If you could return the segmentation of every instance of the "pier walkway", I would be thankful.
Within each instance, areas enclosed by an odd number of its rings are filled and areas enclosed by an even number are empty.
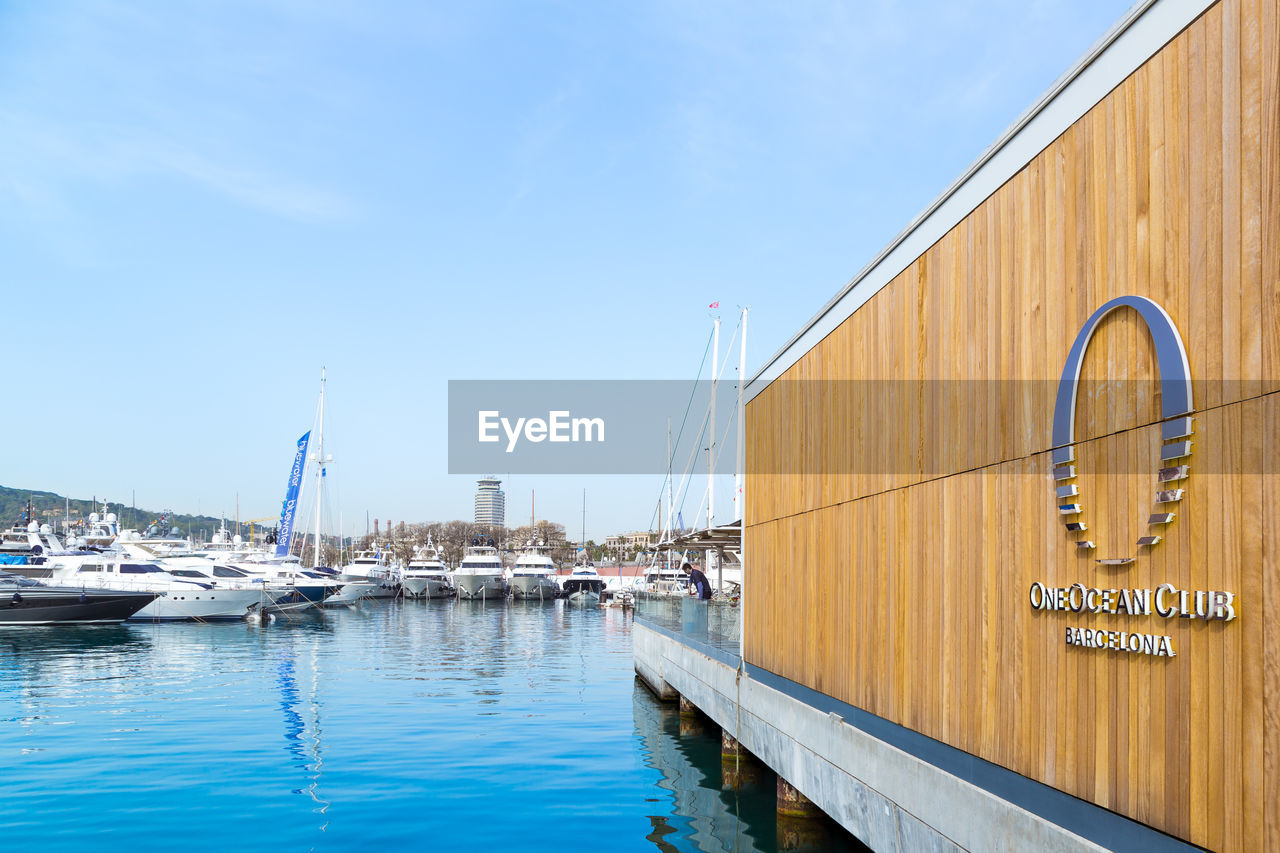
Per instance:
[[[654,693],[666,701],[686,700],[858,839],[877,851],[1037,850],[1050,851],[1149,850],[1187,851],[1197,849],[1162,833],[745,662],[740,655],[740,608],[726,604],[666,597],[642,597],[637,601],[633,637],[635,672]]]

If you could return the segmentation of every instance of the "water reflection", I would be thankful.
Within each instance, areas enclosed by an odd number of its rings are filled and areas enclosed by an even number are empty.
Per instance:
[[[14,668],[34,660],[49,662],[68,655],[77,657],[102,653],[116,655],[149,646],[150,638],[144,627],[130,625],[101,625],[41,626],[21,628],[0,628],[0,667]]]
[[[306,702],[302,700],[295,665],[297,654],[292,651],[283,653],[277,669],[277,683],[281,698],[279,704],[284,720],[285,749],[294,764],[306,774],[307,786],[291,789],[293,794],[306,794],[317,806],[315,813],[326,816],[331,803],[319,795],[323,763],[323,733],[320,724],[319,677],[316,648],[313,640],[305,667],[309,686]],[[329,823],[326,817],[316,828],[324,833]],[[309,719],[304,719],[298,708],[306,712]]]
[[[295,676],[293,654],[285,653],[277,668],[277,684],[281,697],[279,704],[284,716],[284,728],[286,743],[286,749],[293,757],[297,766],[305,766],[306,760],[301,742],[305,727],[302,717],[296,710],[299,700]]]
[[[109,626],[0,632],[0,718],[20,724],[0,727],[0,760],[10,801],[23,807],[0,815],[2,849],[79,850],[86,836],[127,831],[137,853],[179,839],[185,850],[224,849],[247,837],[254,847],[288,849],[401,849],[427,844],[444,849],[774,850],[775,821],[770,776],[725,789],[716,729],[681,735],[679,716],[634,687],[630,615],[620,610],[566,607],[563,602],[382,602],[330,613],[295,614],[264,624]],[[191,832],[196,812],[207,837]]]
[[[677,705],[661,703],[637,681],[633,698],[633,717],[647,765],[663,775],[656,784],[667,792],[668,814],[649,816],[650,830],[645,838],[662,851],[692,850],[773,853],[777,851],[861,851],[867,849],[824,816],[815,820],[780,824],[776,814],[777,775],[750,757],[737,758],[723,755],[720,728],[703,716],[680,715]]]

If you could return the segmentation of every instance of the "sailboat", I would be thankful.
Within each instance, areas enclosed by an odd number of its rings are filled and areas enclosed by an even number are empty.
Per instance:
[[[343,589],[334,572],[319,565],[320,545],[320,522],[323,492],[324,465],[332,460],[332,456],[325,457],[323,449],[323,426],[325,373],[322,369],[317,425],[299,438],[291,467],[274,550],[266,559],[228,561],[230,565],[271,586],[286,585],[285,594],[275,598],[274,609],[301,609],[326,603]],[[312,569],[303,568],[300,557],[290,553],[296,534],[298,511],[308,461],[316,461],[316,498],[315,561]],[[319,452],[308,455],[309,447],[316,447]]]

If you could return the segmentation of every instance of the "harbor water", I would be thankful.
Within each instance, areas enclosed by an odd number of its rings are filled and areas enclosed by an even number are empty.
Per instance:
[[[0,630],[0,834],[4,850],[126,849],[131,851],[236,849],[329,850],[422,847],[439,849],[772,851],[778,846],[773,774],[730,791],[722,780],[719,732],[714,725],[684,725],[674,707],[660,705],[632,676],[631,615],[621,610],[546,602],[380,602],[264,624],[178,624]]]

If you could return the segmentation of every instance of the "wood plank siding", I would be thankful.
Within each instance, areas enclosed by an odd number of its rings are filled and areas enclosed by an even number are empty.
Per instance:
[[[1194,843],[1218,850],[1280,850],[1280,259],[1280,19],[1276,0],[1220,0],[747,404],[745,657],[747,661],[1010,769]],[[1058,512],[1049,450],[1056,383],[1076,334],[1096,308],[1121,295],[1148,296],[1167,310],[1187,347],[1197,411],[1186,496],[1175,508],[1153,504],[1160,450],[1160,398],[1154,345],[1137,312],[1122,308],[1104,319],[1085,356],[1076,423],[1078,481],[1088,533],[1068,533]],[[1027,592],[1034,583],[1233,591],[1239,616],[1232,622],[1034,611]],[[1067,626],[1170,635],[1177,655],[1171,658],[1072,647],[1063,642]],[[1177,511],[1155,547],[1137,548],[1151,512]],[[1127,567],[1101,566],[1098,557],[1135,556]],[[1097,543],[1093,552],[1075,547],[1085,537]]]

